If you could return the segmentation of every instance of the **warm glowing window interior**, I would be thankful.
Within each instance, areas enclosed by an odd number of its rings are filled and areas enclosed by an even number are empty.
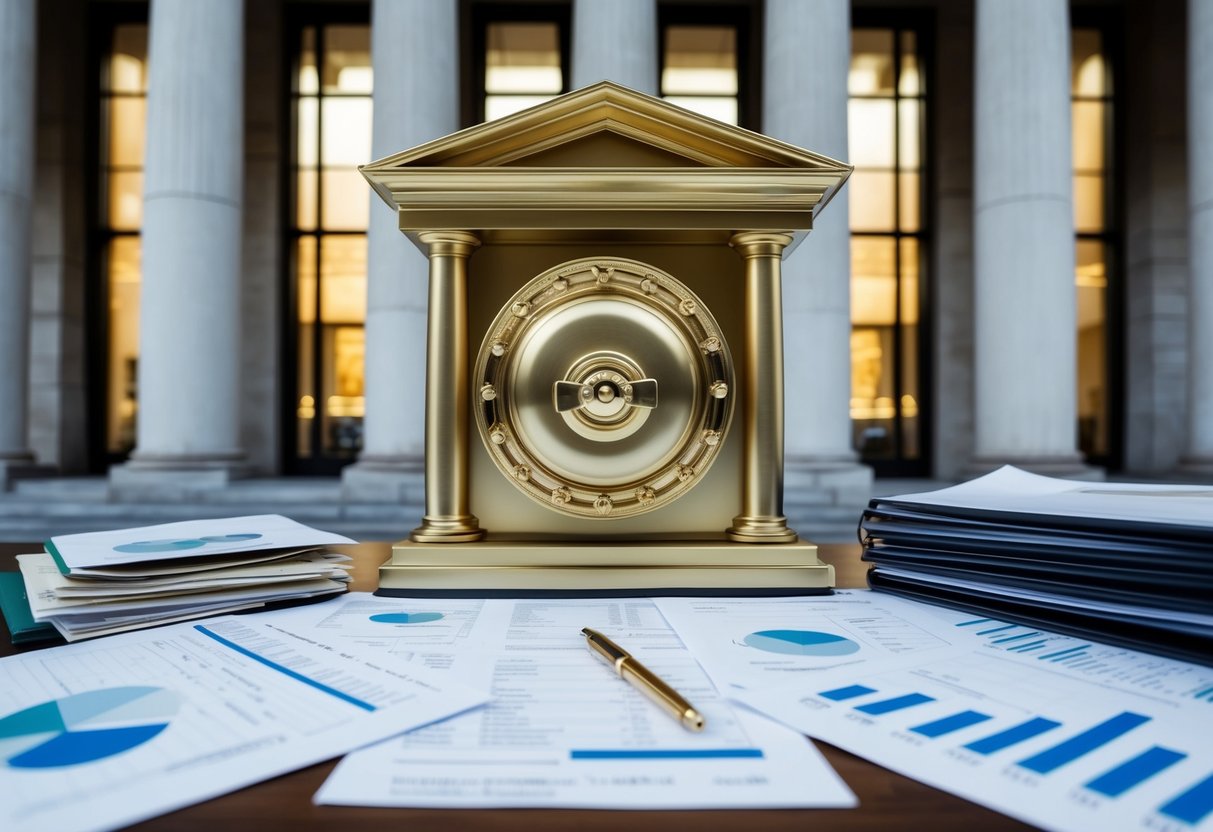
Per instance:
[[[1077,387],[1078,439],[1081,452],[1096,460],[1109,454],[1108,328],[1107,323],[1109,265],[1113,249],[1108,207],[1110,194],[1111,121],[1114,107],[1113,84],[1103,33],[1099,29],[1077,28],[1072,31],[1071,46],[1072,144],[1074,217],[1076,233],[1077,355]]]
[[[669,102],[731,124],[737,124],[739,116],[738,92],[737,30],[735,26],[712,25],[671,25],[663,29],[664,62],[661,71],[660,87],[662,97]]]
[[[488,23],[486,34],[485,77],[485,120],[493,120],[542,103],[559,94],[564,87],[558,24],[550,21],[525,22],[503,21]]]
[[[366,234],[370,203],[366,183],[355,168],[371,160],[372,82],[369,27],[365,25],[312,25],[302,28],[294,86],[294,189],[292,251],[297,323],[296,432],[295,450],[299,459],[352,459],[362,447],[364,409],[364,324],[366,316]]]
[[[139,323],[141,268],[140,230],[142,225],[144,145],[146,119],[147,59],[147,24],[133,23],[114,26],[102,63],[100,79],[100,122],[101,128],[99,225],[103,241],[101,259],[108,301],[106,328],[106,391],[105,396],[106,452],[119,457],[134,449],[138,403],[137,374],[139,350]]]
[[[848,105],[849,160],[856,168],[849,181],[852,268],[851,287],[851,415],[854,447],[870,462],[912,462],[922,459],[920,400],[920,265],[923,253],[922,179],[925,96],[916,34],[892,28],[861,28],[853,30]]]

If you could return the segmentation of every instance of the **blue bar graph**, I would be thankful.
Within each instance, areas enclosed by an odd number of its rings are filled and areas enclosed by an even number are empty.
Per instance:
[[[1040,640],[1033,642],[1021,645],[1017,645],[1008,649],[1008,651],[1028,652],[1041,646],[1047,643],[1045,640]]]
[[[860,706],[856,706],[856,710],[872,715],[880,715],[925,703],[934,701],[934,698],[920,693],[912,693],[889,699],[875,702]]]
[[[1186,758],[1188,754],[1157,746],[1155,746],[1085,784],[1087,788],[1109,797],[1117,797],[1177,762]]]
[[[1036,717],[1011,728],[965,745],[964,747],[974,752],[986,755],[996,752],[1015,744],[1032,738],[1060,726],[1060,722],[1040,717]]]
[[[978,635],[986,635],[1003,631],[1014,628],[1018,625],[1010,624],[1004,625],[984,630],[978,632]]]
[[[1042,660],[1051,660],[1056,661],[1065,656],[1076,653],[1090,646],[1089,644],[1084,644],[1044,655],[1038,658]]]
[[[964,627],[976,625],[986,623],[991,621],[991,619],[985,618],[981,618],[956,624],[955,626],[960,627]]]
[[[1040,774],[1047,774],[1149,721],[1150,717],[1130,712],[1123,712],[1059,744],[1018,762],[1022,767]]]
[[[856,684],[841,688],[825,691],[818,694],[823,697],[835,701],[840,701],[876,692],[874,689],[861,685]]]
[[[1210,686],[1198,691],[1194,695],[1194,697],[1200,699],[1205,699],[1207,698],[1213,700],[1213,686]]]
[[[920,725],[911,727],[909,730],[927,737],[933,738],[983,722],[990,719],[989,715],[970,710],[966,710],[953,715]]]
[[[1018,635],[1008,636],[993,640],[992,644],[998,644],[1009,643],[1015,641],[1040,635],[1039,630]]]
[[[1159,809],[1161,813],[1193,825],[1202,821],[1213,809],[1213,774],[1165,804]]]

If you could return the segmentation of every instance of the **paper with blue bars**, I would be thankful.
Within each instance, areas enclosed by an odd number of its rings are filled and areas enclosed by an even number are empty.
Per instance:
[[[926,654],[886,657],[850,666],[829,668],[788,685],[736,693],[737,699],[784,723],[916,779],[1051,830],[1136,829],[1172,832],[1213,828],[1213,669],[985,618],[940,611],[934,630],[954,647]]]
[[[342,651],[401,668],[421,664],[493,694],[489,707],[346,756],[316,796],[317,802],[373,806],[642,808],[654,809],[853,806],[854,796],[805,737],[725,701],[650,599],[422,599],[378,598],[356,593],[336,604],[268,613],[277,626],[311,637],[342,643]],[[706,717],[706,730],[692,734],[589,652],[580,628],[589,626],[608,634],[682,694]]]

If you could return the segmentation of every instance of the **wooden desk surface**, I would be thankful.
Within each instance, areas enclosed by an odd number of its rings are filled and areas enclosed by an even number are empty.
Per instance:
[[[317,765],[130,827],[141,832],[159,832],[219,829],[225,832],[283,830],[294,832],[356,832],[435,830],[491,830],[497,832],[576,829],[580,832],[615,832],[625,823],[630,831],[688,829],[698,832],[738,829],[754,832],[773,830],[879,830],[920,828],[932,832],[980,829],[984,832],[1029,828],[1019,822],[891,772],[819,741],[817,746],[858,797],[860,806],[854,810],[639,811],[619,812],[572,810],[439,810],[350,808],[312,805],[311,798],[334,767],[334,761]],[[370,591],[377,587],[377,568],[390,554],[389,543],[369,543],[337,548],[354,556],[353,590]],[[822,545],[820,557],[835,566],[838,587],[863,587],[866,566],[859,561],[859,545]],[[41,550],[41,545],[0,544],[0,570],[16,570],[15,554]],[[0,657],[39,648],[13,647],[0,620]]]

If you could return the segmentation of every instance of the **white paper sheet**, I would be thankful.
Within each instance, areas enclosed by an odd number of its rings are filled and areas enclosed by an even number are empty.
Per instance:
[[[128,529],[56,536],[47,544],[69,569],[110,566],[133,563],[152,563],[170,559],[201,558],[274,549],[311,547],[355,543],[346,537],[314,529],[279,515],[259,515],[239,517],[188,521]]]
[[[731,598],[655,598],[658,608],[717,685],[724,689],[771,686],[838,666],[854,666],[891,657],[925,654],[952,648],[959,637],[937,626],[937,613],[933,615],[925,605],[866,590],[840,590],[826,597]]]
[[[567,807],[633,809],[854,806],[854,798],[805,737],[733,708],[721,696],[648,599],[512,600],[379,599],[355,594],[320,611],[306,608],[269,613],[276,625],[299,633],[315,632],[332,641],[339,632],[348,651],[447,668],[449,673],[494,694],[490,707],[347,756],[317,795],[317,802],[354,805],[456,807]],[[579,630],[587,625],[604,631],[681,692],[707,717],[703,734],[689,733],[591,654]]]
[[[880,499],[886,501],[1055,516],[1061,518],[1076,517],[1172,524],[1206,529],[1213,528],[1213,487],[1206,485],[1147,484],[1090,482],[1046,477],[1021,470],[1012,466],[1004,466],[994,472],[967,482],[934,491],[901,495]]]
[[[77,832],[117,828],[311,764],[484,703],[484,695],[419,666],[377,667],[318,643],[311,644],[252,619],[228,617],[111,637],[101,642],[47,649],[0,659],[0,826],[7,832]]]
[[[736,698],[775,719],[903,774],[1045,828],[1078,832],[1123,829],[1181,832],[1213,829],[1213,669],[975,616],[960,616],[961,620],[939,620],[937,632],[943,638],[960,638],[954,651],[921,654],[910,664],[897,657],[818,673],[778,688],[737,692]]]

